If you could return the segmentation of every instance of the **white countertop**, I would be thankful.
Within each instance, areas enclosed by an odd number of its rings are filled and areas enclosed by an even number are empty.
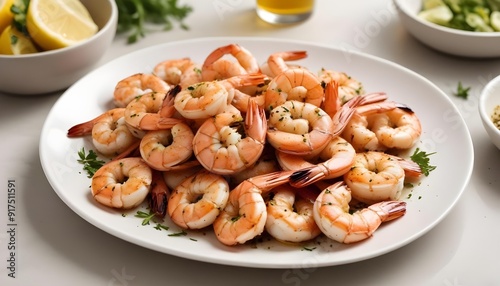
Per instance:
[[[380,57],[397,63],[423,75],[442,89],[459,109],[468,126],[474,143],[475,159],[472,178],[461,199],[445,219],[429,232],[415,241],[393,252],[361,262],[338,266],[289,270],[283,269],[258,269],[217,265],[189,260],[152,251],[119,239],[87,223],[61,201],[49,184],[41,168],[38,147],[41,127],[49,111],[62,92],[38,97],[22,97],[0,94],[0,182],[2,186],[0,198],[0,285],[154,285],[158,283],[173,285],[438,285],[446,286],[487,285],[500,285],[498,258],[500,254],[500,190],[499,185],[500,153],[489,140],[481,124],[477,109],[479,95],[486,82],[500,73],[500,59],[477,60],[453,57],[436,52],[420,44],[401,27],[391,1],[387,0],[318,1],[314,14],[307,22],[291,26],[272,26],[257,19],[253,1],[214,0],[210,1],[180,1],[193,5],[194,11],[186,21],[189,31],[179,29],[151,34],[136,44],[126,45],[124,37],[117,37],[100,64],[135,50],[159,43],[202,37],[225,36],[254,36],[301,40],[354,50]],[[9,230],[7,223],[7,185],[9,180],[16,181],[16,278],[7,277]],[[454,96],[458,81],[471,88],[469,98],[465,100]],[[457,165],[461,161],[457,153]]]

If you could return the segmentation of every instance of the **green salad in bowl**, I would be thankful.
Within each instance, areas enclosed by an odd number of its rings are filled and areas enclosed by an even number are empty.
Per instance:
[[[421,18],[439,25],[466,31],[485,32],[495,32],[500,31],[500,0],[423,0],[422,10],[417,14]]]

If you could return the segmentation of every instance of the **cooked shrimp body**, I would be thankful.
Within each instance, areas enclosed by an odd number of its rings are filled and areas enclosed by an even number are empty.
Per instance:
[[[290,173],[281,171],[246,179],[230,192],[228,201],[226,206],[213,223],[214,231],[218,240],[225,245],[231,245],[242,244],[254,238],[259,235],[264,231],[267,218],[266,204],[263,197],[262,193],[272,189],[287,182]]]
[[[259,85],[264,81],[264,76],[260,74],[247,74],[245,75],[235,76],[227,79],[216,81],[207,81],[195,84],[183,89],[182,91],[175,96],[174,105],[177,111],[184,117],[190,119],[205,119],[213,116],[225,110],[232,100],[235,88],[244,86]]]
[[[171,60],[166,60],[159,63],[154,67],[154,74],[166,82],[171,85],[181,85],[182,87],[186,87],[197,82],[201,82],[201,69],[190,58],[186,57],[186,58],[175,59]]]
[[[313,214],[313,202],[302,197],[296,195],[297,192],[287,184],[279,186],[270,191],[273,196],[266,202],[267,206],[267,218],[265,228],[270,235],[280,241],[289,242],[301,242],[310,240],[318,236],[321,232],[314,219]]]
[[[197,83],[202,82],[201,71],[201,65],[197,63],[193,63],[192,65],[188,67],[180,77],[180,81],[179,85],[183,88],[187,88],[187,87]]]
[[[380,144],[375,134],[371,129],[371,126],[367,119],[367,115],[373,114],[378,112],[382,112],[396,108],[394,103],[386,101],[387,97],[385,93],[374,93],[355,97],[343,104],[339,111],[334,116],[334,123],[336,123],[334,130],[334,134],[339,134],[353,146],[357,152],[362,152],[368,150],[377,150],[384,151],[386,148]]]
[[[91,191],[94,198],[100,203],[107,206],[120,209],[128,209],[136,207],[143,202],[149,193],[152,180],[152,169],[140,158],[134,157],[130,157],[108,162],[96,171],[92,178],[91,185]]]
[[[344,174],[344,180],[351,191],[353,197],[359,201],[370,204],[390,200],[396,200],[400,197],[404,186],[405,172],[398,160],[394,160],[391,156],[381,152],[375,152],[371,151],[357,154],[350,170]]]
[[[171,128],[174,125],[183,121],[169,116],[173,115],[171,110],[176,111],[171,108],[173,101],[170,91],[168,94],[155,92],[151,92],[142,95],[136,98],[128,104],[125,110],[125,121],[135,136],[140,137],[145,136],[143,131],[165,129]],[[167,109],[169,114],[164,114]]]
[[[253,165],[259,158],[263,151],[265,142],[267,125],[265,114],[262,108],[258,107],[253,101],[248,112],[246,113],[244,122],[242,115],[229,112],[221,113],[212,118],[207,119],[197,131],[193,140],[193,150],[196,157],[201,164],[209,171],[219,174],[228,175],[237,173]]]
[[[210,81],[224,79],[243,74],[259,73],[260,69],[257,61],[250,51],[240,45],[234,44],[228,44],[230,45],[223,46],[216,49],[209,54],[203,63],[201,75],[203,81]],[[222,58],[227,55],[232,55],[237,61]]]
[[[323,190],[317,198],[314,204],[313,211],[313,215],[317,225],[327,237],[338,242],[348,244],[364,240],[372,236],[382,223],[388,221],[398,218],[404,215],[406,211],[406,203],[401,201],[386,201],[374,204],[353,213],[349,213],[349,203],[351,200],[351,193],[348,187],[342,182],[338,182]]]
[[[123,79],[119,81],[115,87],[113,97],[114,95],[114,102],[117,107],[125,107],[133,100],[137,97],[150,92],[166,93],[171,87],[163,80],[157,76],[153,74],[143,73],[138,73]]]
[[[321,69],[318,76],[320,80],[327,83],[331,81],[337,82],[338,86],[338,96],[341,104],[343,104],[355,97],[361,95],[365,93],[362,83],[343,72],[325,69]]]
[[[318,157],[319,162],[308,167],[302,168],[295,168],[296,172],[291,175],[290,180],[290,185],[300,188],[312,184],[320,180],[337,178],[343,175],[351,169],[356,157],[356,152],[349,142],[340,137],[334,137],[321,152]],[[281,164],[285,165],[289,168],[292,165],[296,165],[297,167],[306,166],[306,164],[300,162],[306,160],[296,156],[291,158],[288,156],[281,156],[279,159]]]
[[[413,147],[420,137],[422,130],[420,121],[414,112],[408,110],[408,109],[397,108],[380,114],[369,116],[368,121],[370,121],[372,126],[372,130],[376,135],[380,143],[388,148],[407,149]]]
[[[297,155],[309,155],[319,153],[326,145],[332,137],[333,120],[325,112],[318,107],[312,104],[293,100],[289,100],[274,108],[269,115],[269,125],[267,133],[268,142],[276,149],[282,152]]]
[[[186,229],[200,229],[208,226],[212,224],[221,211],[226,205],[229,195],[229,187],[227,182],[222,176],[211,173],[205,170],[202,170],[187,178],[174,189],[168,201],[168,206],[167,211],[172,221],[179,226]]]
[[[139,140],[132,134],[132,133],[125,123],[124,115],[125,111],[125,108],[114,108],[87,122],[75,125],[68,130],[68,137],[84,136],[91,134],[94,147],[100,153],[106,156],[116,155],[122,153]]]
[[[289,68],[272,79],[269,83],[264,95],[265,97],[265,109],[269,111],[289,100],[293,100],[310,103],[316,106],[320,106],[323,100],[324,94],[323,88],[319,79],[312,73],[306,69],[300,68]]]
[[[278,52],[274,53],[269,56],[267,61],[267,65],[270,71],[270,76],[274,77],[282,73],[291,67],[285,61],[290,61],[302,59],[307,57],[307,51],[285,51],[283,52]]]
[[[148,131],[141,140],[140,149],[141,157],[154,169],[162,171],[166,171],[177,165],[186,161],[192,156],[193,152],[192,144],[194,135],[190,127],[184,123],[178,123],[170,129]]]
[[[373,151],[383,151],[388,148],[380,143],[376,135],[371,129],[372,128],[366,116],[360,114],[356,112],[352,116],[349,121],[345,126],[341,134],[341,136],[350,143],[357,152],[363,152],[368,150]]]
[[[396,148],[396,146],[407,146],[416,142],[420,135],[421,128],[419,120],[407,106],[391,101],[383,100],[377,102],[377,95],[374,95],[375,100],[369,100],[362,99],[360,104],[355,107],[356,111],[344,128],[342,136],[352,144],[357,152],[370,151],[383,151],[389,148]],[[383,137],[387,144],[383,144],[381,140]],[[394,140],[401,145],[394,145]]]

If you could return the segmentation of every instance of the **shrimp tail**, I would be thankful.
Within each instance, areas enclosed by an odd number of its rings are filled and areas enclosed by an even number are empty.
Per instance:
[[[422,175],[422,171],[419,165],[415,162],[414,161],[405,159],[397,156],[391,155],[389,155],[391,158],[398,162],[405,172],[405,176],[407,177],[414,178],[418,178]]]
[[[265,112],[263,108],[258,105],[257,101],[250,98],[249,101],[248,110],[246,114],[245,123],[245,131],[248,136],[258,141],[262,144],[265,144],[265,140],[267,127],[267,122]]]
[[[334,118],[334,116],[341,108],[341,102],[338,96],[338,89],[339,85],[337,81],[333,80],[332,80],[326,84],[324,94],[323,110],[332,118]]]
[[[268,64],[271,71],[274,75],[277,75],[283,72],[288,69],[288,67],[285,61],[290,61],[302,59],[307,57],[307,51],[290,51],[286,52],[279,52],[271,55],[268,59]]]
[[[295,171],[290,175],[289,182],[293,187],[300,188],[310,185],[316,182],[325,178],[325,173],[320,169],[320,165],[316,165]]]
[[[175,118],[159,118],[157,124],[158,129],[169,129],[176,125],[180,123],[183,123],[183,120]]]
[[[275,172],[274,172],[250,178],[248,180],[260,189],[264,191],[267,191],[284,184],[289,182],[289,178],[293,171],[277,171]]]
[[[91,121],[90,123],[86,122],[87,123],[83,123],[75,125],[68,129],[67,136],[70,137],[76,137],[90,135],[92,131],[94,125]]]
[[[161,172],[155,171],[153,174],[151,189],[150,193],[149,202],[150,210],[157,216],[161,218],[165,217],[167,210],[167,200],[170,195],[170,191],[167,186],[164,180]]]
[[[92,132],[93,126],[102,118],[106,116],[106,114],[102,114],[91,120],[75,125],[68,129],[67,137],[76,137],[90,135]]]
[[[337,112],[335,114],[332,118],[334,124],[332,132],[332,136],[336,136],[342,133],[345,128],[356,111],[356,107],[359,105],[363,98],[359,97],[355,97],[342,106],[340,110]]]
[[[177,85],[168,91],[163,102],[159,112],[161,118],[162,117],[166,117],[164,118],[172,117],[174,114],[176,110],[174,104],[174,99],[177,94],[183,89],[180,85]]]
[[[381,219],[382,222],[385,222],[393,220],[403,216],[406,212],[406,202],[400,201],[386,201],[378,203],[377,203],[370,206],[368,208],[373,211],[377,213]]]
[[[388,97],[386,93],[384,92],[375,92],[367,94],[361,96],[361,100],[359,103],[359,105],[365,105],[373,103],[380,102],[387,100]]]
[[[414,112],[408,105],[401,103],[395,103],[396,108],[398,108],[402,110],[403,110],[408,113],[413,114]]]

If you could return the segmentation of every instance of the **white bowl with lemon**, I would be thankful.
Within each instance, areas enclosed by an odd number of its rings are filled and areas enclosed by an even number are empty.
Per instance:
[[[476,1],[483,4],[476,7],[467,6],[463,6],[465,2],[461,0],[393,0],[395,5],[401,22],[411,35],[424,44],[438,51],[456,56],[476,58],[489,58],[500,57],[500,1]],[[497,2],[499,2],[498,6],[493,5]],[[474,3],[471,0],[467,3]]]
[[[19,95],[28,95],[43,94],[58,91],[68,87],[89,72],[102,57],[114,38],[118,19],[118,11],[114,0],[30,0],[27,8],[24,4],[27,0],[0,0],[0,65],[0,92]]]

